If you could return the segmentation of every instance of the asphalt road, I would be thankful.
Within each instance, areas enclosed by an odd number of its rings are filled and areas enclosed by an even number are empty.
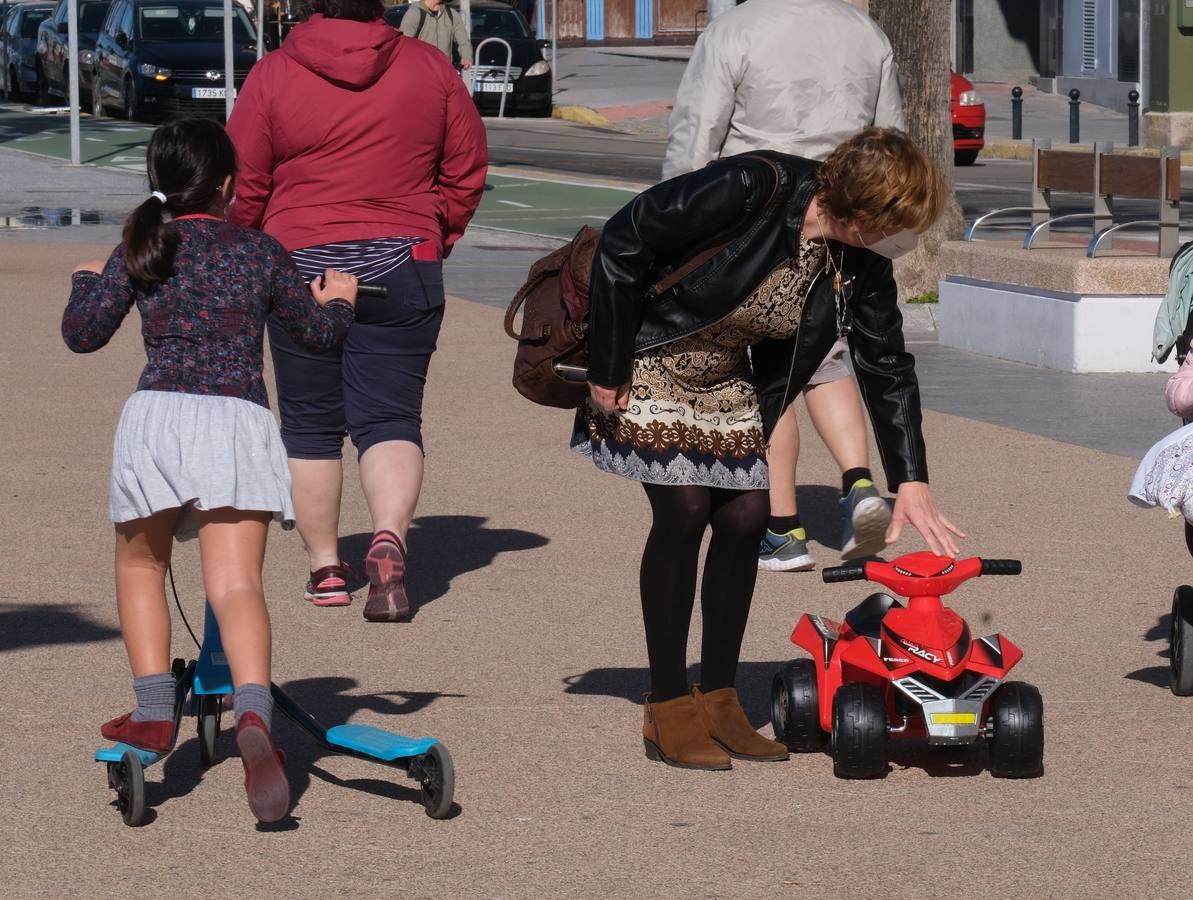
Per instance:
[[[658,137],[630,134],[567,123],[487,120],[491,164],[512,168],[524,167],[565,173],[618,178],[649,184],[658,180],[666,142]],[[1025,160],[980,159],[976,165],[954,169],[954,181],[966,220],[993,209],[1027,204],[1030,194],[1031,168]],[[1116,203],[1116,215],[1124,219],[1155,218],[1157,212],[1154,203],[1121,200]],[[1058,194],[1052,198],[1056,216],[1088,210],[1088,198]],[[1182,174],[1184,219],[1193,212],[1193,169],[1186,169]],[[1021,220],[1007,219],[1002,228],[1022,230]]]

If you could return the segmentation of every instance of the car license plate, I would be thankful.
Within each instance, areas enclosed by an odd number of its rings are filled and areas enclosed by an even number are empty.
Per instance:
[[[225,88],[221,87],[217,88],[213,87],[195,87],[191,89],[191,95],[192,99],[225,99]]]
[[[512,82],[506,83],[499,81],[493,82],[481,82],[478,87],[481,92],[490,92],[499,93],[504,92],[509,93],[513,91],[514,86]]]

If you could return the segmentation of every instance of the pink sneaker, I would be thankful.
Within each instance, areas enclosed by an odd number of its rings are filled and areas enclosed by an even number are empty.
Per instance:
[[[400,538],[391,531],[379,531],[374,537],[365,559],[366,572],[370,583],[368,598],[364,611],[365,619],[372,622],[393,622],[408,618],[410,614],[410,606],[405,587],[406,561],[406,550]]]
[[[342,561],[336,565],[325,566],[311,573],[304,592],[304,598],[318,607],[336,607],[349,605],[352,599],[349,587],[351,571],[347,563]]]

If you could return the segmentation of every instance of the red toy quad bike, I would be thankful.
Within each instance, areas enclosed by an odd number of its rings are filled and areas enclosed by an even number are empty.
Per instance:
[[[818,615],[802,615],[790,640],[813,655],[787,664],[774,678],[772,689],[772,720],[776,737],[795,752],[816,752],[830,740],[835,774],[842,778],[878,778],[887,772],[887,744],[891,738],[925,737],[931,746],[967,746],[983,738],[988,742],[990,770],[995,777],[1021,778],[1042,775],[1043,707],[1039,691],[1031,684],[1004,680],[1023,652],[1000,633],[973,641],[965,620],[942,604],[941,597],[976,575],[1019,575],[1022,564],[1016,560],[951,559],[920,551],[889,562],[870,561],[824,569],[823,581],[871,580],[909,598],[907,607],[885,592],[872,594],[846,614],[843,625]]]

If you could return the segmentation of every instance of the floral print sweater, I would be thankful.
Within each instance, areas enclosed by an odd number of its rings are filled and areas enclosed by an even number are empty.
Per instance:
[[[353,319],[353,306],[338,298],[320,307],[283,247],[269,235],[207,217],[194,217],[171,223],[180,235],[172,278],[143,290],[132,282],[125,266],[123,247],[116,247],[101,274],[77,272],[62,323],[62,336],[71,351],[82,353],[97,351],[108,343],[135,302],[140,313],[147,362],[137,389],[236,397],[268,407],[268,398],[262,375],[264,322],[271,312],[296,341],[314,352],[334,348],[342,342]]]

